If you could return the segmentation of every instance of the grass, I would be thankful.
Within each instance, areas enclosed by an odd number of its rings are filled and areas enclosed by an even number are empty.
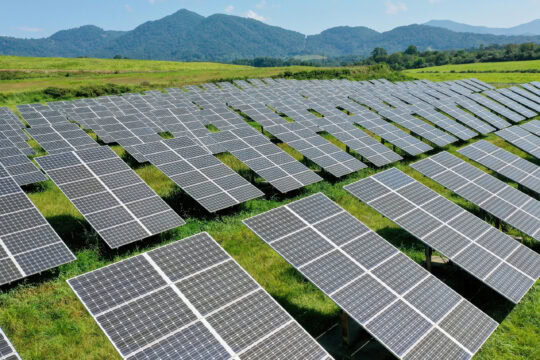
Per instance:
[[[257,178],[254,183],[266,193],[264,198],[253,200],[215,215],[209,215],[152,165],[136,165],[133,169],[188,222],[185,226],[116,250],[109,250],[69,201],[50,180],[24,190],[77,257],[75,261],[3,288],[0,294],[0,324],[25,360],[120,359],[112,345],[66,283],[67,279],[202,231],[207,231],[304,327],[314,336],[319,335],[338,320],[339,310],[337,306],[242,224],[242,220],[273,208],[320,191],[324,193],[417,262],[423,261],[423,245],[396,225],[344,191],[343,186],[381,170],[366,169],[338,181],[323,174],[325,181],[283,196]],[[513,306],[493,291],[449,264],[434,269],[434,274],[495,319],[501,324],[476,356],[476,360],[500,359],[519,360],[540,358],[540,286],[537,282],[518,306]],[[22,70],[48,69],[65,71],[83,63],[82,68],[89,71],[89,64],[97,68],[112,70],[114,60],[78,59],[67,59],[64,65],[58,64],[56,59],[45,59],[43,63],[27,58],[0,58],[0,63],[15,65],[19,59]],[[410,168],[407,164],[428,156],[423,155],[413,159],[409,158],[394,165],[471,212],[480,215],[479,209]],[[536,160],[492,134],[483,138],[532,161]],[[218,157],[229,166],[247,177],[250,170],[227,153]],[[170,67],[179,72],[185,71],[174,67],[176,63],[162,62],[147,62],[151,71],[161,71]],[[146,70],[137,61],[119,60],[133,67],[134,71]],[[302,162],[301,155],[285,144],[278,145]],[[114,150],[132,165],[122,147],[113,146]],[[539,252],[539,244],[527,238],[523,242]],[[518,231],[505,226],[505,231],[513,235],[522,236]],[[344,149],[343,145],[327,134],[322,135]],[[381,346],[380,355],[391,356]],[[446,149],[455,154],[457,147],[450,146]],[[204,70],[194,69],[204,77]],[[53,82],[59,80],[52,75],[49,80]],[[30,145],[37,148],[37,144],[31,140]],[[224,77],[226,72],[214,75]],[[10,98],[15,101],[24,97]]]
[[[522,61],[500,62],[448,65],[407,70],[403,72],[409,76],[419,79],[426,79],[434,81],[442,81],[467,78],[474,77],[486,82],[501,86],[509,84],[517,84],[540,80],[540,60],[531,60],[529,61]]]

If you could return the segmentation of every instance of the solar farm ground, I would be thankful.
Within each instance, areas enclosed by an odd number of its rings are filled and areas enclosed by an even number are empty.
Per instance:
[[[365,169],[337,182],[326,176],[324,181],[284,196],[256,178],[256,185],[265,192],[266,197],[254,200],[215,215],[209,215],[152,165],[137,165],[118,145],[112,148],[174,209],[187,221],[187,225],[118,250],[110,250],[97,236],[69,201],[50,180],[25,189],[30,198],[78,258],[75,261],[3,289],[0,295],[0,327],[6,332],[23,359],[120,359],[113,347],[66,282],[70,278],[107,265],[133,255],[206,230],[313,336],[318,336],[339,320],[339,308],[311,283],[306,280],[267,245],[244,226],[242,220],[320,191],[336,202],[417,262],[424,260],[424,246],[399,227],[343,190],[343,186],[382,170]],[[474,359],[493,359],[522,360],[540,358],[540,284],[536,284],[519,304],[514,306],[499,295],[450,264],[435,267],[434,274],[501,324]],[[397,163],[396,167],[473,213],[482,215],[478,208],[413,170],[407,165],[427,156],[423,155]],[[537,160],[492,134],[481,138],[538,164]],[[250,170],[230,155],[219,155],[220,159],[247,178]],[[458,147],[450,146],[444,149],[489,173],[495,174],[457,153]],[[302,159],[301,155],[285,144],[278,145],[297,159]],[[525,238],[525,244],[539,252],[539,243]],[[45,154],[35,142],[31,141],[39,156]],[[376,353],[383,358],[387,354],[382,346],[375,344],[381,350]],[[324,136],[341,148],[345,147],[329,135]],[[521,236],[516,230],[505,228],[510,235]],[[313,169],[317,168],[311,163],[307,163]]]

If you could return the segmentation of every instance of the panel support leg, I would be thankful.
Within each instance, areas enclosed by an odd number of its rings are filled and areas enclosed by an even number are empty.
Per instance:
[[[346,152],[349,153],[350,153],[350,147],[348,146],[346,146]]]
[[[427,271],[431,272],[432,268],[432,248],[426,245],[425,248],[426,266]]]

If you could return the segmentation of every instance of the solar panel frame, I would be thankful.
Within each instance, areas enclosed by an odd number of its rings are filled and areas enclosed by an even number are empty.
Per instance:
[[[244,358],[243,355],[273,340],[276,334],[287,333],[291,326],[296,327],[295,338],[305,345],[292,355],[308,359],[327,359],[331,356],[304,330],[298,324],[231,256],[226,253],[208,233],[200,233],[187,238],[68,280],[68,283],[121,356],[125,359],[147,359],[159,352],[160,357],[184,356],[221,359]],[[151,340],[139,337],[128,347],[115,334],[130,331],[125,327],[136,322],[143,313],[148,320],[144,326],[150,327],[158,321],[170,323],[170,328],[165,328]],[[119,281],[130,273],[141,273],[137,278],[148,282],[146,288],[119,289],[106,284],[100,286],[99,279],[114,275]],[[113,303],[104,303],[105,307],[96,308],[96,294],[92,288],[100,288],[103,293],[125,293],[124,297]],[[159,293],[167,290],[174,299],[169,304],[179,304],[172,315],[158,307]],[[140,310],[141,314],[121,310],[143,299],[154,301],[155,305]],[[118,319],[118,325],[109,329],[105,316],[119,312],[126,315]],[[223,281],[228,281],[227,287],[230,291],[227,299],[213,296],[212,288],[220,293],[224,290],[219,287]],[[205,294],[218,302],[208,307],[198,301],[206,298],[197,294]],[[285,349],[284,354],[277,354],[278,359],[290,358],[291,349]],[[215,271],[226,268],[231,271],[227,277]],[[248,328],[254,330],[241,337],[237,335],[240,331],[244,331]],[[186,329],[193,329],[197,326],[198,330],[185,334]],[[238,326],[245,323],[246,327],[242,330]],[[176,338],[181,333],[183,340]],[[193,344],[186,348],[186,342]],[[187,262],[180,261],[187,258]]]
[[[540,137],[537,136],[529,132],[523,128],[519,126],[513,126],[508,128],[501,130],[495,133],[497,135],[518,148],[532,155],[537,158],[540,158]]]
[[[469,303],[407,257],[323,194],[319,193],[242,221],[250,230],[268,244],[334,301],[350,316],[370,333],[398,358],[405,358],[432,331],[442,331],[437,324],[460,304]],[[452,304],[447,305],[446,312],[435,320],[430,319],[427,311],[422,312],[418,306],[425,302],[419,298],[408,298],[412,290],[428,281],[447,291],[446,299],[453,298]],[[409,311],[416,320],[423,324],[423,333],[419,336],[412,336],[406,328],[411,321],[388,325],[388,317],[392,307],[399,305],[403,308],[399,314]],[[376,254],[381,248],[372,249],[362,248],[368,237],[384,245],[388,249],[377,264],[366,265],[364,260],[369,259],[369,255],[358,256],[368,249],[370,254]],[[348,226],[355,228],[343,242],[337,243],[327,236],[334,230],[342,228]],[[320,251],[310,253],[300,262],[295,261],[295,256],[309,245],[313,246],[317,241],[327,245],[325,249],[317,246]],[[465,358],[470,358],[477,348],[471,350],[454,341],[452,336],[444,332],[444,337],[452,342]],[[483,315],[491,327],[484,340],[495,330],[497,323]],[[288,250],[279,245],[284,241],[293,241],[297,244]],[[395,335],[385,338],[384,332],[390,327],[396,331]],[[307,230],[315,234],[306,238],[304,234],[294,240],[290,239]],[[347,216],[345,222],[333,220],[342,216]],[[290,226],[286,226],[282,229],[284,219],[288,219]],[[393,343],[399,335],[402,343]],[[281,229],[278,235],[271,229]],[[328,264],[320,262],[327,258]],[[301,239],[308,239],[305,245]],[[431,297],[429,301],[439,300]],[[483,314],[478,309],[477,314]]]
[[[427,245],[437,250],[492,289],[514,303],[518,303],[534,283],[540,276],[540,256],[491,226],[413,179],[396,168],[392,168],[344,187],[351,194],[393,221]],[[408,212],[393,216],[379,207],[374,207],[373,202],[389,194],[396,194],[411,204],[412,208]],[[514,274],[518,274],[524,287],[516,290],[515,286],[497,289],[497,284],[493,284],[492,273],[503,264],[507,264]],[[478,242],[487,235],[489,231],[503,238],[508,239],[513,246],[512,252],[501,257]],[[442,237],[429,237],[438,230],[451,231],[460,235],[464,241],[463,245],[458,247],[457,252],[451,252],[441,244],[433,241]],[[471,261],[471,251],[466,249],[478,249],[490,259],[497,259],[497,264],[483,277],[475,273],[475,266],[483,263]],[[412,184],[421,187],[423,192],[428,196],[420,203],[415,204],[401,191]],[[534,265],[530,266],[522,261],[517,263],[512,255],[523,250],[528,258],[527,262]]]
[[[540,167],[516,155],[494,145],[484,140],[481,140],[458,150],[459,153],[469,158],[519,184],[539,194],[540,194]]]
[[[451,190],[496,217],[535,239],[540,241],[540,217],[533,211],[528,211],[529,207],[540,209],[540,203],[535,199],[517,190],[459,158],[454,156],[447,152],[443,152],[411,165],[412,168],[420,172],[444,186],[444,182],[438,182],[438,175],[449,173],[449,176],[463,179],[461,184]],[[430,171],[428,176],[422,168],[426,166],[432,169],[431,162],[435,163],[440,171],[436,173]]]
[[[107,146],[51,155],[35,158],[38,163],[47,173],[64,194],[82,214],[107,244],[112,249],[149,237],[185,224],[184,220],[178,215],[128,166]],[[158,212],[137,216],[131,207],[143,201],[147,202],[156,200],[162,205],[157,208]],[[98,209],[88,207],[88,202],[82,200],[87,199],[91,202],[97,194],[107,194],[109,201],[97,203]]]
[[[51,226],[8,172],[0,164],[0,269],[0,285],[6,284],[75,260],[75,256],[56,233]]]
[[[7,360],[21,360],[21,358],[18,354],[16,350],[6,335],[0,327],[0,359]]]

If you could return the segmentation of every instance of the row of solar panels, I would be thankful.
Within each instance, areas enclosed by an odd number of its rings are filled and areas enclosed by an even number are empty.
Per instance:
[[[133,177],[133,172],[111,151],[106,148],[100,147],[101,148],[72,151],[66,153],[62,152],[37,159],[40,165],[59,186],[62,190],[85,216],[89,221],[103,237],[109,239],[108,243],[112,244],[118,241],[118,246],[123,245],[127,234],[142,238],[165,230],[183,224],[183,220],[180,218],[157,197],[137,176]],[[456,313],[449,312],[441,315],[440,320],[448,316],[447,325],[444,326],[437,321],[430,319],[425,310],[423,311],[420,304],[414,305],[412,301],[405,298],[405,293],[415,288],[412,284],[407,290],[399,289],[399,287],[407,286],[403,280],[394,278],[397,276],[403,276],[403,274],[385,274],[384,267],[381,267],[378,275],[374,273],[370,274],[390,293],[386,295],[388,303],[381,310],[385,308],[392,311],[382,314],[375,313],[372,315],[380,315],[380,320],[377,316],[367,319],[362,317],[358,314],[353,316],[359,323],[363,325],[377,338],[395,354],[400,357],[415,358],[430,358],[428,357],[422,357],[426,354],[433,354],[430,349],[443,347],[452,349],[453,358],[468,358],[473,354],[494,329],[493,323],[488,319],[482,320],[474,312],[478,310],[460,301],[454,304]],[[485,236],[486,240],[470,235],[464,234],[464,237],[470,242],[478,242],[474,244],[464,243],[459,244],[468,251],[459,249],[457,256],[461,255],[464,259],[457,263],[476,277],[482,280],[508,298],[516,303],[523,296],[534,281],[538,278],[538,255],[522,246],[514,247],[508,244],[504,244],[498,240],[495,244],[489,243],[491,236]],[[184,161],[183,165],[193,165],[194,160],[187,160],[195,157],[200,164],[193,167],[198,173],[206,176],[210,184],[218,186],[217,181],[200,170],[214,166],[219,167],[219,163],[212,164],[208,153],[198,153],[199,149],[204,147],[195,145],[191,139],[185,138],[183,139],[179,138],[160,142],[156,149],[156,144],[151,144],[141,145],[141,153],[145,156],[164,153],[168,153],[165,155],[160,155],[158,159],[164,159],[168,160],[160,165],[165,165],[179,161]],[[243,150],[256,148],[261,145],[265,150],[256,152],[262,155],[261,158],[267,160],[271,159],[272,165],[282,170],[285,175],[274,180],[279,180],[288,176],[292,171],[286,172],[287,166],[291,161],[286,158],[278,157],[271,158],[275,153],[270,149],[272,144],[265,137],[247,128],[227,131],[209,135],[219,138],[218,144],[233,153],[236,151],[241,154]],[[8,276],[14,274],[20,278],[22,274],[29,274],[41,271],[45,268],[38,268],[43,265],[40,256],[55,261],[59,261],[58,264],[65,262],[70,261],[69,256],[74,257],[61,241],[56,251],[51,244],[55,245],[54,236],[49,236],[41,239],[42,243],[40,247],[31,250],[43,251],[45,256],[40,255],[36,258],[29,258],[30,251],[9,249],[5,254],[6,262],[11,264],[12,274],[8,273]],[[276,137],[282,136],[292,143],[296,140],[303,140],[296,145],[298,149],[308,152],[314,149],[319,150],[327,144],[317,141],[312,130],[311,133],[308,126],[317,122],[319,118],[315,117],[310,117],[304,114],[305,123],[297,122],[300,127],[295,124],[286,126],[288,124],[275,124],[274,132]],[[185,300],[181,293],[183,291],[178,292],[178,284],[172,287],[172,282],[180,279],[173,280],[164,275],[163,278],[168,284],[170,281],[172,291],[178,295],[212,335],[228,354],[223,357],[228,358],[232,354],[241,358],[252,356],[243,354],[248,353],[251,347],[231,346],[216,327],[217,322],[213,326],[189,299]],[[344,291],[348,284],[344,283],[342,290],[339,286],[332,291],[322,288],[325,286],[337,286],[332,282],[341,281],[348,278],[342,273],[333,274],[334,278],[331,279],[323,278],[329,275],[327,271],[321,271],[326,274],[319,274],[324,266],[329,266],[328,270],[334,270],[337,264],[345,264],[341,258],[337,255],[328,256],[328,259],[324,255],[334,254],[331,248],[327,246],[324,252],[319,254],[322,260],[320,265],[311,269],[314,273],[306,276],[311,279],[324,291],[332,296],[340,290]],[[150,354],[160,353],[164,351],[164,347],[170,351],[177,351],[171,341],[178,341],[178,339],[192,339],[183,337],[193,335],[194,327],[187,331],[187,326],[192,323],[186,323],[179,328],[187,332],[180,335],[182,331],[173,333],[179,336],[179,338],[162,337],[150,342],[150,346],[143,345],[141,354],[146,350]],[[299,214],[300,218],[309,229],[297,229],[290,235],[300,236],[300,230],[308,232],[313,229],[313,234],[304,235],[297,241],[302,241],[315,239],[318,235],[330,241],[332,236],[330,233],[324,234],[323,229],[316,229],[317,221],[310,222],[309,217],[319,215],[306,215],[303,217]],[[21,211],[20,215],[23,215],[25,220],[23,232],[29,232],[36,231],[42,224],[38,218],[42,215],[36,216],[27,205],[22,204],[14,211]],[[407,277],[413,281],[421,283],[426,279],[415,273],[415,270],[405,263],[410,260],[406,259],[401,255],[398,260],[397,255],[392,264],[389,259],[389,265],[393,269],[398,268],[402,268]],[[484,329],[478,333],[478,338],[472,342],[468,342],[470,334],[459,333],[468,329],[463,329],[462,322],[472,318],[477,319]],[[353,276],[346,282],[353,282],[358,280],[362,277],[364,272],[370,272],[369,267],[358,259],[351,258],[358,269],[353,267],[349,268],[343,265],[348,276]],[[327,112],[327,117],[338,123],[340,122],[334,118],[341,118],[343,113],[336,113],[337,110],[335,106],[330,105],[326,102],[316,102],[311,104],[320,114],[319,110],[324,113]],[[527,199],[528,202],[523,203],[523,201],[512,204],[510,195],[506,200],[510,206],[520,207],[515,211],[519,211],[520,217],[525,216],[536,216],[534,204]],[[402,328],[398,327],[389,332],[387,322],[395,317],[397,313],[405,317],[407,321],[400,321],[398,316],[397,323],[402,326],[410,321],[414,318],[414,335],[411,339],[411,328]],[[6,172],[2,179],[6,179],[6,195],[12,195],[19,192],[26,196],[20,189],[12,179],[15,177]],[[338,221],[341,223],[333,224],[328,224],[329,228],[337,233],[344,226],[343,219],[336,218],[331,221]],[[474,258],[478,257],[483,259],[485,263],[481,266],[481,269],[470,264],[472,256]],[[310,348],[309,355],[313,350],[314,358],[323,358],[327,356],[324,352],[320,354],[320,348]],[[292,335],[271,331],[269,336],[267,333],[268,338],[275,336],[287,339]],[[20,229],[13,229],[8,226],[6,235],[11,236],[12,232],[18,237]],[[261,358],[264,349],[267,352],[269,344],[265,343],[263,350],[253,350],[259,354],[254,358]],[[317,200],[323,202],[314,204],[316,208],[323,208],[330,205],[326,204],[319,196]],[[336,159],[341,166],[348,162],[353,163],[351,158],[344,158],[340,159]],[[210,187],[192,191],[194,198],[196,193],[206,194]],[[295,245],[289,242],[284,242],[284,249],[290,251]],[[281,218],[278,224],[268,224],[274,230],[282,225],[280,221],[288,221]],[[9,225],[21,226],[21,222],[12,218]],[[130,304],[135,308],[153,300],[149,298],[143,301],[141,297],[141,305]],[[358,230],[358,224],[352,225],[347,223],[346,228]],[[378,125],[370,125],[373,130],[380,126],[383,128],[381,132],[389,131],[384,129],[385,125]],[[38,136],[52,134],[49,132],[37,132],[33,135]],[[426,227],[431,227],[437,231],[444,231],[433,224],[430,224]],[[331,149],[326,145],[327,153],[321,151],[323,155],[332,154]],[[318,274],[323,277],[320,284],[315,280]],[[133,311],[134,321],[140,321],[137,313]],[[401,214],[407,215],[414,212],[412,208],[410,211],[402,211]],[[158,266],[157,272],[160,274],[167,271]],[[110,338],[122,354],[124,354],[113,338]],[[288,323],[281,324],[279,330],[289,325],[294,326]],[[462,220],[463,224],[472,221],[470,218]],[[256,160],[261,161],[256,158],[251,159],[247,153],[248,158],[243,161]],[[194,177],[194,173],[184,178],[188,180]],[[166,144],[166,148],[159,148],[161,143]],[[41,142],[48,143],[47,138],[43,138]],[[525,221],[520,222],[530,224],[530,218]],[[60,134],[63,132],[58,129],[54,134]],[[65,129],[66,133],[77,129]],[[493,198],[497,199],[500,197],[493,193]],[[300,174],[307,172],[303,170],[295,173]],[[315,241],[314,246],[323,246]],[[345,250],[341,249],[336,254],[341,254]],[[455,171],[451,165],[447,170]],[[236,324],[239,320],[235,318],[232,322]],[[429,197],[422,193],[426,201]],[[316,253],[322,249],[312,249]],[[223,316],[233,316],[224,312]],[[125,344],[130,349],[133,344]],[[415,232],[420,223],[414,226]],[[254,317],[262,318],[260,313]],[[291,182],[297,178],[291,176]],[[253,344],[258,344],[260,340],[256,340]],[[346,290],[350,292],[354,289],[351,285],[351,289]],[[288,181],[281,182],[287,186]],[[522,205],[528,204],[526,210]],[[13,201],[6,202],[11,206]],[[366,309],[355,309],[361,312]],[[116,324],[123,327],[127,324]],[[463,174],[465,179],[467,174],[466,171]],[[92,201],[98,197],[100,201]],[[462,214],[458,214],[458,217],[463,215],[464,219],[466,216]],[[317,256],[311,260],[319,260]],[[216,292],[214,289],[205,291]],[[163,303],[158,303],[158,307],[163,305]],[[119,340],[123,341],[125,340],[122,336]],[[302,247],[308,245],[300,243]],[[328,220],[334,217],[329,215]],[[150,356],[152,359],[152,355],[141,355],[142,356]],[[395,173],[393,177],[399,178]],[[398,205],[391,203],[392,207]],[[470,180],[475,180],[479,175]],[[404,264],[401,260],[407,260]],[[97,296],[103,296],[99,292]],[[337,251],[338,246],[333,249]],[[306,139],[313,139],[307,142]],[[241,155],[234,155],[241,158]],[[115,333],[118,329],[112,330]],[[218,173],[220,169],[215,169]],[[227,193],[231,197],[231,192]],[[313,205],[308,208],[313,209]],[[163,315],[158,313],[158,317]],[[208,348],[207,343],[204,348]],[[220,347],[216,344],[216,349]],[[347,256],[354,257],[352,254]],[[160,294],[158,297],[165,296]],[[227,307],[226,303],[222,306]],[[348,311],[343,305],[344,310]],[[121,317],[122,321],[126,318]],[[288,226],[284,227],[290,230]],[[34,247],[35,243],[30,245]],[[294,266],[294,260],[291,260]],[[332,261],[338,260],[338,263]],[[250,311],[256,311],[251,308]],[[482,253],[483,250],[487,255]],[[374,121],[370,119],[366,121]],[[335,122],[332,126],[336,126]],[[307,143],[308,147],[304,147]],[[201,164],[205,164],[204,168]],[[18,191],[14,191],[15,187]],[[231,322],[228,326],[232,326]],[[384,306],[384,301],[381,300]],[[498,236],[495,238],[502,238]],[[310,253],[309,256],[314,255]],[[196,336],[198,338],[200,334]]]
[[[63,123],[59,125],[36,127],[27,130],[53,155],[37,158],[38,163],[84,216],[110,247],[115,248],[182,225],[184,221],[109,149],[100,146],[75,124]],[[188,138],[175,138],[135,146],[139,154],[149,160],[209,211],[215,211],[264,195],[261,191],[213,157],[208,149]],[[314,124],[337,134],[343,129],[349,130],[348,134],[362,132],[349,123],[336,124],[347,115],[328,103],[315,102],[308,105],[327,116],[320,119],[303,107],[294,108],[297,102],[286,101],[281,103],[271,103],[274,107],[294,115],[299,121],[290,123],[261,103],[240,106],[241,110],[247,112],[271,133],[338,177],[361,169],[366,166],[312,131]],[[207,135],[283,193],[322,180],[319,176],[274,145],[268,139],[251,128],[231,125],[233,129]],[[50,255],[40,242],[29,240],[24,236],[44,220],[34,217],[23,223],[5,216],[4,236],[15,234],[29,244],[23,249],[9,249],[3,260],[2,283],[9,282],[50,267],[55,261],[59,264],[69,258],[65,253]],[[518,197],[511,198],[514,204],[494,193],[484,208],[523,232],[538,240],[536,201],[524,202],[526,208],[513,210],[522,199]],[[9,185],[14,182],[20,185],[45,180],[44,176],[18,148],[5,148],[0,157],[7,173],[3,178],[6,184],[2,194],[11,195],[16,188]],[[33,269],[16,268],[19,262],[28,263],[20,254],[29,249],[36,251],[30,260],[40,265]],[[472,184],[461,190],[472,192],[466,197],[476,204],[474,197],[483,197],[487,192]],[[47,113],[45,105],[20,106],[23,112]],[[526,176],[523,180],[528,188],[538,189],[537,176]],[[225,108],[208,114],[213,117],[234,119],[225,114],[234,114]],[[380,120],[375,113],[359,109],[358,114],[363,113],[364,121]],[[536,170],[534,165],[522,160],[524,171]],[[342,135],[337,138],[354,148],[359,148]],[[378,145],[386,150],[385,157],[389,159],[392,153],[386,146]],[[36,209],[25,211],[23,215],[36,213]],[[396,100],[386,99],[388,103],[397,104]],[[322,120],[335,123],[326,126]],[[48,261],[36,261],[40,256]],[[49,244],[53,236],[43,243]],[[11,125],[15,120],[9,115]],[[376,131],[375,126],[365,126]],[[529,123],[528,128],[534,127],[534,123]],[[264,122],[258,115],[264,115]],[[396,155],[392,160],[402,158]]]

